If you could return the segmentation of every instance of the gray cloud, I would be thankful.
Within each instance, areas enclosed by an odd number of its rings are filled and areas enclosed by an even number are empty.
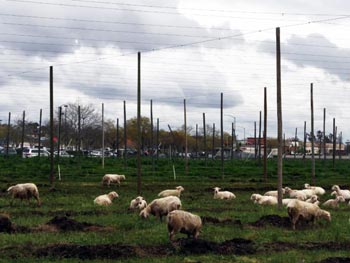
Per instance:
[[[301,37],[293,34],[286,42],[281,44],[281,50],[282,58],[291,62],[300,67],[313,67],[321,69],[330,74],[335,75],[340,79],[346,81],[350,81],[350,75],[348,71],[348,66],[350,62],[350,49],[339,47],[322,35],[318,34],[311,34],[306,37]],[[275,49],[274,44],[270,41],[262,44],[258,47],[259,51],[275,54]]]

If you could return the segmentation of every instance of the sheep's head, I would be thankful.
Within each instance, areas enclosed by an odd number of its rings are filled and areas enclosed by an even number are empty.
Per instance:
[[[135,200],[138,204],[139,203],[143,200],[144,200],[142,196],[139,196],[135,198]]]
[[[185,189],[181,186],[177,186],[176,189],[177,190],[180,192],[184,191]]]
[[[149,214],[146,208],[142,210],[139,215],[141,218],[146,219],[149,217]]]
[[[120,179],[126,180],[125,179],[125,175],[120,175]]]
[[[212,188],[214,189],[214,193],[216,194],[222,189],[218,187],[214,187],[216,188]]]
[[[251,201],[252,199],[252,201],[256,200],[256,195],[258,194],[252,194],[250,198]]]
[[[342,196],[338,196],[335,198],[339,201],[337,202],[345,202],[345,198]]]
[[[312,195],[310,199],[311,199],[312,202],[316,202],[318,200],[318,196],[316,195]]]
[[[331,189],[333,191],[339,191],[340,189],[338,185],[333,185]]]
[[[289,193],[293,190],[291,188],[287,187],[284,188],[285,192],[285,193]]]
[[[304,186],[305,189],[310,189],[310,185],[307,183],[305,183]]]
[[[8,194],[12,193],[12,192],[14,188],[14,186],[12,186],[7,189]]]
[[[115,198],[118,198],[120,196],[114,191],[109,193],[108,192],[108,196],[111,200]]]
[[[331,222],[331,215],[328,211],[322,210],[320,210],[319,217],[325,219],[330,222]]]
[[[336,195],[334,196],[338,196],[338,193],[335,191],[334,190],[331,194],[331,196]]]

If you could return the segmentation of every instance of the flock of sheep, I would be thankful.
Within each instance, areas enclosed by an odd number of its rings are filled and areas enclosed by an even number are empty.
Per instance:
[[[175,234],[179,232],[184,233],[197,239],[202,227],[202,222],[200,217],[184,210],[180,210],[182,206],[180,198],[181,194],[184,190],[183,186],[179,186],[174,189],[164,190],[158,194],[159,198],[153,200],[151,203],[147,204],[146,200],[141,195],[130,201],[129,210],[138,211],[141,218],[148,218],[151,214],[162,220],[163,215],[167,217],[167,227],[170,240],[172,240]],[[333,185],[331,195],[336,197],[321,203],[318,197],[325,194],[325,190],[321,187],[304,184],[305,189],[297,190],[286,187],[282,189],[282,193],[290,197],[282,199],[283,205],[287,207],[289,216],[292,224],[293,230],[299,220],[315,222],[315,219],[322,218],[331,221],[331,216],[329,212],[320,208],[320,206],[333,208],[337,208],[340,202],[350,201],[350,190],[341,190],[338,185]],[[29,201],[32,197],[36,199],[38,206],[40,206],[41,202],[38,189],[36,185],[32,183],[16,184],[8,188],[7,191],[14,198],[25,199]],[[278,201],[277,199],[278,191],[268,191],[263,195],[255,193],[251,195],[250,199],[256,204],[263,205],[277,205]],[[115,190],[110,193],[98,196],[94,200],[95,205],[107,206],[112,204],[113,199],[119,197]],[[111,174],[105,174],[102,179],[102,185],[120,184],[122,180],[125,180],[125,175]],[[214,187],[214,199],[235,199],[236,197],[232,192],[226,191],[220,191],[220,187]]]

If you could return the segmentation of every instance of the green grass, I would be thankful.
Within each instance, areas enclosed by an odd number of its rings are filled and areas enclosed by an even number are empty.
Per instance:
[[[129,159],[126,168],[123,160],[106,159],[105,168],[102,168],[100,159],[75,158],[62,160],[60,167],[62,178],[61,182],[56,178],[53,192],[48,180],[50,169],[48,159],[8,159],[0,158],[0,213],[9,214],[12,222],[19,226],[34,227],[44,224],[57,215],[69,215],[72,219],[108,227],[108,231],[96,232],[65,232],[53,233],[45,232],[8,234],[0,233],[0,251],[2,255],[0,262],[78,262],[77,258],[37,258],[19,247],[42,247],[51,244],[73,244],[86,245],[109,244],[125,244],[135,246],[146,246],[169,245],[165,222],[152,217],[147,220],[141,220],[137,214],[126,211],[131,200],[137,196],[137,182],[136,159]],[[262,166],[253,160],[243,160],[225,161],[225,175],[222,179],[220,161],[208,160],[208,165],[203,161],[190,160],[189,165],[189,174],[185,174],[184,161],[178,158],[174,163],[177,174],[177,181],[173,180],[172,161],[159,159],[153,173],[150,158],[142,161],[142,194],[149,202],[157,197],[157,193],[167,188],[182,185],[185,189],[181,198],[184,209],[203,216],[225,219],[240,220],[244,226],[206,223],[199,238],[209,241],[222,242],[236,238],[248,239],[254,241],[257,248],[263,247],[272,242],[304,243],[311,242],[350,242],[350,207],[343,203],[338,210],[331,210],[332,218],[331,225],[321,221],[309,229],[293,231],[285,228],[269,226],[258,228],[248,225],[265,215],[274,215],[287,216],[287,209],[280,210],[276,207],[262,207],[254,204],[248,199],[252,193],[263,193],[268,189],[274,189],[277,183],[276,160],[268,160],[268,180],[265,184],[262,179]],[[350,257],[348,250],[310,250],[292,249],[281,252],[276,251],[267,253],[260,251],[252,255],[227,255],[207,254],[193,255],[173,254],[166,257],[155,254],[149,258],[123,258],[122,262],[302,262],[317,262],[325,258],[339,256]],[[334,170],[330,163],[324,164],[316,159],[316,173],[317,185],[323,186],[328,192],[321,200],[329,199],[330,187],[334,184],[347,185],[350,167],[348,161],[338,159]],[[311,165],[308,160],[304,166],[303,160],[284,160],[284,184],[294,188],[301,188],[305,182],[311,183]],[[31,204],[17,200],[10,207],[10,199],[5,192],[9,186],[21,182],[33,182],[38,185],[43,206],[37,208],[33,200]],[[101,179],[104,173],[125,173],[126,179],[121,186],[101,187]],[[98,207],[93,204],[93,199],[98,195],[106,193],[113,190],[117,191],[120,197],[114,201],[111,207]],[[232,190],[238,198],[230,201],[214,200],[212,190],[216,186]],[[11,247],[17,248],[16,258],[13,258]],[[110,260],[98,259],[87,262],[110,262]],[[186,237],[177,233],[176,238]]]

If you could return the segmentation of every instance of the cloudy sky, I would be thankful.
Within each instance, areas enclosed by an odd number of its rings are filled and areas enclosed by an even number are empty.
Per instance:
[[[322,129],[323,109],[326,108],[326,132],[331,133],[333,117],[339,130],[343,132],[344,140],[350,139],[350,39],[347,33],[350,28],[350,2],[343,0],[324,1],[230,0],[205,1],[201,0],[104,1],[84,0],[0,0],[0,92],[1,96],[0,118],[4,124],[10,111],[14,118],[20,118],[24,109],[28,120],[38,120],[41,107],[45,118],[49,117],[49,65],[54,67],[54,83],[55,107],[68,103],[92,104],[99,112],[104,102],[106,118],[123,120],[123,100],[127,103],[127,119],[136,116],[137,64],[137,52],[141,51],[142,115],[150,116],[150,100],[153,100],[153,116],[160,119],[161,128],[167,129],[168,124],[179,129],[183,123],[183,100],[187,102],[187,122],[189,126],[202,125],[202,115],[206,112],[206,123],[220,127],[220,93],[224,95],[224,129],[230,133],[231,125],[235,118],[239,138],[254,136],[254,121],[259,122],[259,111],[263,111],[263,101],[264,87],[267,87],[268,103],[268,136],[277,136],[275,33],[275,27],[281,27],[283,126],[287,138],[293,136],[296,128],[301,139],[305,120],[310,131],[310,82],[314,85],[315,130]]]

